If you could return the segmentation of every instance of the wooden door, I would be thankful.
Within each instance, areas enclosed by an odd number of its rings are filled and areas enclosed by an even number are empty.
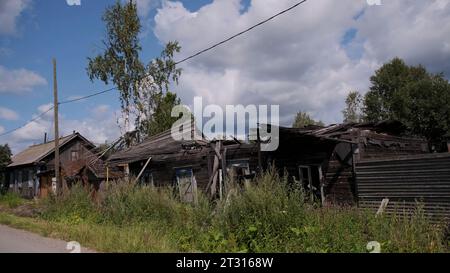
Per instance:
[[[42,176],[39,178],[40,182],[40,187],[39,185],[40,191],[40,195],[38,195],[42,198],[44,198],[48,196],[50,182],[49,184],[49,178],[46,176]]]

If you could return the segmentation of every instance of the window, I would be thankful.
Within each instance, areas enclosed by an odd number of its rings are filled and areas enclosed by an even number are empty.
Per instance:
[[[250,169],[248,160],[233,160],[235,161],[230,161],[227,165],[227,172],[230,178],[239,183],[245,182],[248,180],[247,177],[250,173]]]
[[[299,166],[299,174],[300,184],[303,188],[304,190],[310,194],[311,198],[318,198],[319,200],[322,198],[321,187],[321,178],[322,180],[321,166],[317,165],[309,166],[300,165],[302,166]]]
[[[10,175],[10,188],[13,188],[15,183],[14,182],[14,172],[11,172]]]
[[[299,176],[301,185],[307,190],[311,188],[312,184],[311,171],[311,167],[307,166],[299,166]]]
[[[71,161],[75,161],[79,159],[79,155],[77,150],[73,150],[72,152],[71,150]]]
[[[17,177],[18,187],[21,188],[22,186],[22,172],[20,171],[18,171]]]
[[[184,202],[193,202],[195,201],[197,188],[195,177],[194,177],[192,168],[180,168],[176,169],[176,180],[180,195],[181,200]]]
[[[154,186],[153,174],[152,171],[148,170],[145,170],[140,179],[140,183],[143,185],[149,185]]]

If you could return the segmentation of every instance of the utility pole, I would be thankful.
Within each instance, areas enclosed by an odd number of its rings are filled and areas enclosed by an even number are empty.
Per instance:
[[[55,148],[55,176],[57,188],[57,191],[58,195],[62,193],[63,192],[62,185],[60,177],[60,169],[59,142],[59,137],[58,116],[58,100],[57,85],[56,64],[56,60],[57,59],[53,58],[53,80],[54,86],[53,84],[54,98],[54,126]]]

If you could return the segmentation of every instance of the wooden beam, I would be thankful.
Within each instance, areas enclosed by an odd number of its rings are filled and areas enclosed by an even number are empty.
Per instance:
[[[153,157],[149,157],[145,164],[136,178],[137,179],[135,179],[133,184],[135,184],[139,179],[148,165],[152,158]]]

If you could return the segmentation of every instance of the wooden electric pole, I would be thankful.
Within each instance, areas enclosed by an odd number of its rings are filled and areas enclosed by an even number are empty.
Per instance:
[[[59,141],[59,137],[58,116],[58,98],[57,85],[56,64],[56,59],[53,59],[53,80],[54,86],[53,84],[54,98],[54,126],[55,148],[55,175],[57,190],[57,194],[61,194],[63,191],[62,186],[62,182],[60,178],[60,170]]]

